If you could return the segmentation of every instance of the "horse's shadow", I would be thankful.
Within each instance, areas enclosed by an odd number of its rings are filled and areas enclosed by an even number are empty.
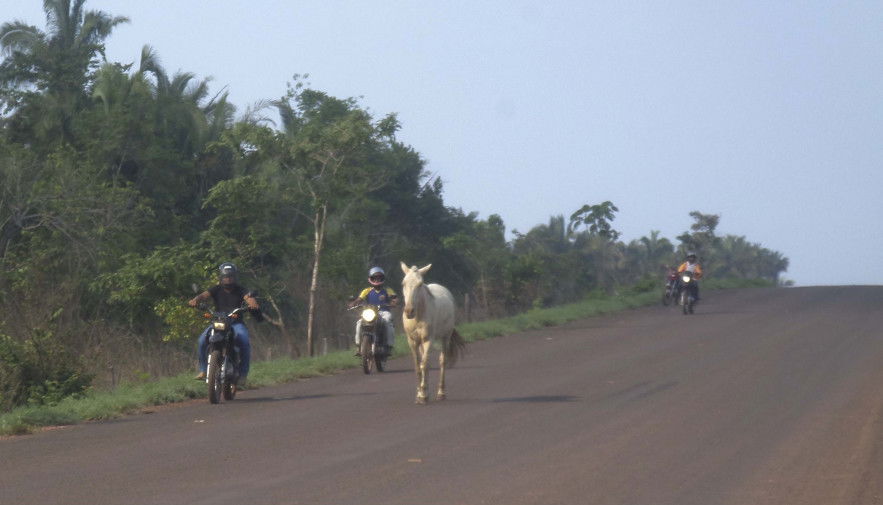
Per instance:
[[[378,375],[396,374],[407,373],[413,373],[413,370],[405,369],[386,369],[382,372],[378,373]]]

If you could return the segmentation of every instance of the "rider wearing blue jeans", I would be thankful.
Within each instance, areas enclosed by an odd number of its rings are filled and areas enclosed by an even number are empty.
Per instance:
[[[245,304],[254,318],[261,322],[263,317],[258,304],[252,293],[244,287],[238,284],[238,271],[233,263],[223,263],[219,268],[219,284],[199,294],[188,302],[189,306],[196,307],[199,302],[210,298],[214,301],[215,310],[220,312],[229,313]],[[244,385],[250,366],[250,347],[248,327],[240,320],[232,325],[236,347],[239,349],[240,363],[240,371],[239,384]],[[207,340],[211,325],[200,334],[198,342],[199,362],[200,373],[194,378],[198,380],[204,380],[207,372],[208,350]]]

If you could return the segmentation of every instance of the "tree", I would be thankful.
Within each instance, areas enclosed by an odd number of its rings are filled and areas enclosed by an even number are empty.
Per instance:
[[[502,218],[495,214],[490,216],[487,221],[477,221],[474,214],[470,214],[470,225],[459,232],[443,239],[445,249],[464,257],[465,263],[470,271],[470,280],[474,279],[474,289],[478,303],[486,315],[503,315],[502,303],[492,305],[492,299],[502,302],[505,297],[504,288],[502,284],[504,268],[510,255],[505,239],[505,228]]]
[[[660,230],[651,230],[650,235],[630,242],[625,251],[626,257],[628,280],[635,282],[648,275],[655,276],[661,272],[661,267],[672,262],[674,247],[668,239],[660,237]]]
[[[304,214],[311,224],[313,238],[311,278],[309,292],[307,331],[307,355],[314,355],[314,328],[321,262],[330,213],[345,212],[351,200],[360,199],[367,193],[385,185],[384,172],[371,166],[372,154],[383,147],[388,147],[398,126],[393,114],[374,124],[368,112],[360,108],[354,99],[337,99],[322,92],[291,85],[287,96],[277,105],[286,127],[284,142],[287,147],[282,159],[282,167],[289,176],[290,186],[306,199]]]
[[[46,32],[18,21],[4,23],[0,28],[0,47],[6,56],[0,67],[0,85],[4,90],[2,97],[7,112],[15,111],[22,127],[70,142],[74,137],[71,120],[83,101],[90,71],[97,63],[96,56],[104,56],[104,41],[116,26],[129,20],[124,17],[113,17],[102,11],[83,11],[85,0],[43,0],[47,28]]]
[[[578,226],[583,225],[587,228],[589,234],[598,236],[612,241],[616,241],[620,233],[612,228],[611,221],[615,220],[615,214],[619,209],[610,201],[606,201],[596,205],[585,205],[571,214],[568,229],[569,234],[574,234]]]
[[[621,233],[612,228],[612,222],[618,209],[611,201],[606,201],[600,204],[592,205],[586,204],[571,215],[568,228],[569,235],[574,237],[578,226],[582,225],[586,227],[585,237],[578,241],[582,250],[594,266],[594,277],[599,286],[611,291],[618,282],[617,272],[620,262],[625,258],[621,248],[617,246],[617,240]]]
[[[707,260],[706,256],[718,245],[720,239],[715,234],[715,230],[720,221],[720,216],[715,214],[703,214],[698,211],[693,211],[689,214],[695,221],[691,226],[692,233],[686,232],[677,237],[681,242],[681,253],[692,252],[696,253],[701,260]]]

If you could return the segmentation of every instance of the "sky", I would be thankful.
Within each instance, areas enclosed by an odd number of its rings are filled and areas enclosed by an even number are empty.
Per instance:
[[[397,137],[423,155],[427,170],[444,182],[444,203],[485,219],[494,213],[502,217],[510,237],[590,204],[612,201],[619,209],[613,225],[627,242],[657,231],[673,242],[694,223],[690,211],[721,215],[717,235],[736,235],[786,255],[791,265],[783,277],[798,285],[883,284],[883,22],[883,1],[711,1],[705,0],[537,1],[299,0],[153,0],[149,1],[87,0],[85,8],[131,18],[106,40],[108,61],[137,64],[144,44],[153,46],[167,72],[186,71],[211,80],[212,91],[228,90],[230,99],[242,112],[259,101],[280,98],[295,74],[308,74],[311,87],[341,98],[355,97],[378,118],[396,112],[402,127]],[[42,0],[0,0],[0,21],[20,20],[45,28]]]

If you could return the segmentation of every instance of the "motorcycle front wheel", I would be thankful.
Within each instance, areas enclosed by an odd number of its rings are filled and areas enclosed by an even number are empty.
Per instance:
[[[361,348],[360,352],[361,356],[363,372],[366,374],[370,374],[375,364],[375,358],[372,352],[370,339],[365,336],[362,340],[361,344]]]
[[[219,403],[222,394],[223,384],[221,383],[220,372],[221,350],[214,350],[210,353],[208,361],[207,378],[209,399],[210,403],[215,404]]]

